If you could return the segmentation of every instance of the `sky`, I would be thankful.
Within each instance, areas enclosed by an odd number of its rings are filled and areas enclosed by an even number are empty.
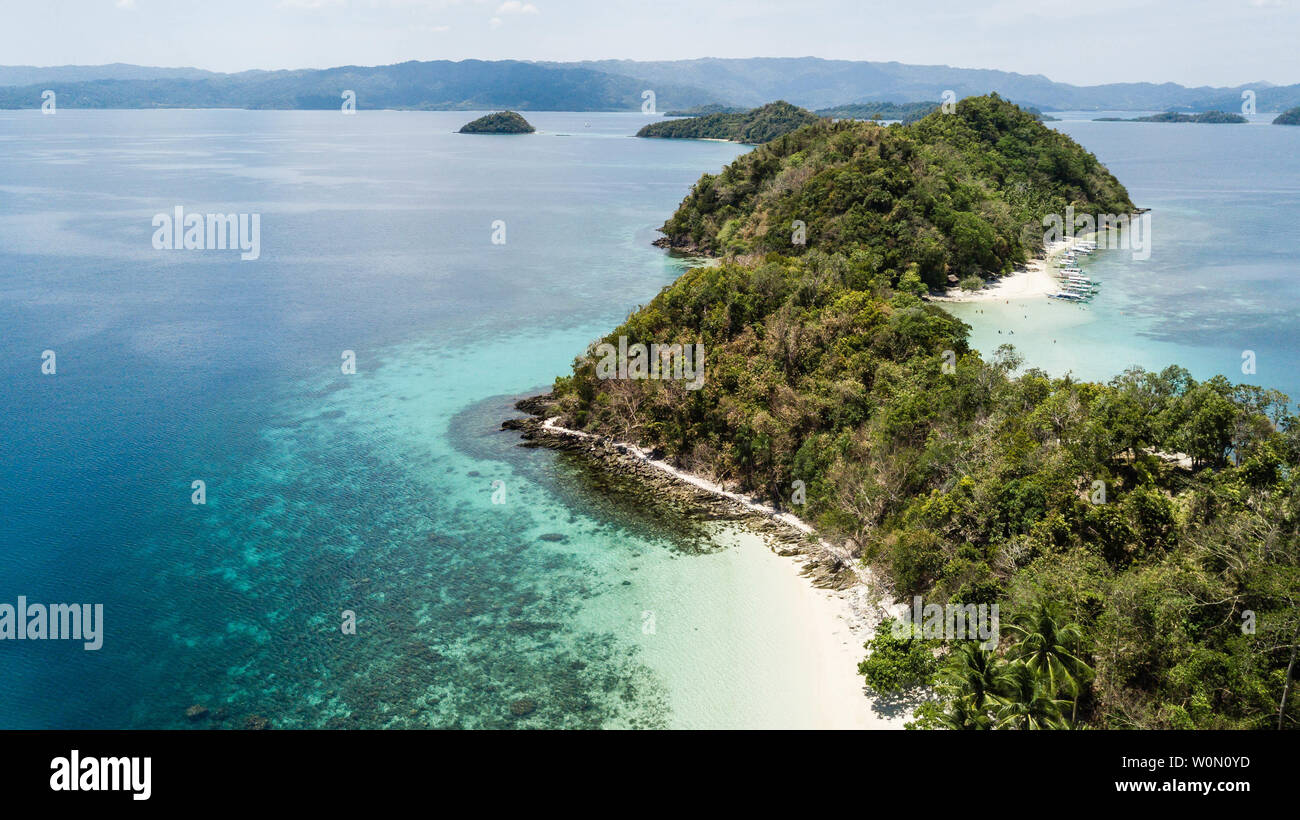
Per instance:
[[[118,62],[157,66],[189,66],[219,71],[391,64],[408,60],[512,59],[569,61],[612,58],[658,60],[706,57],[817,57],[1008,70],[1081,85],[1115,82],[1175,82],[1186,85],[1300,84],[1300,0],[937,0],[342,0],[0,0],[0,65],[89,65]]]

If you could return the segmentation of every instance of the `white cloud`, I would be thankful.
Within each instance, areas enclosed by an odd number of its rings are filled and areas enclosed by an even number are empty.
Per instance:
[[[320,9],[331,6],[338,6],[345,5],[348,0],[281,0],[280,6],[284,7],[308,9]]]
[[[520,0],[507,0],[500,5],[495,13],[497,20],[501,15],[522,14],[540,14],[539,8],[531,2],[523,2]]]

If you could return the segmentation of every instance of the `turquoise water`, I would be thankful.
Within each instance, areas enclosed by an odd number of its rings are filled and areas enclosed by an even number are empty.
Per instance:
[[[458,136],[452,132],[475,113],[168,111],[0,112],[0,375],[6,427],[0,455],[0,598],[105,604],[106,645],[97,653],[63,642],[0,643],[0,727],[184,727],[189,704],[225,710],[225,726],[257,713],[284,727],[820,726],[826,656],[809,630],[807,586],[781,558],[648,505],[635,492],[551,451],[519,448],[516,435],[497,431],[514,398],[545,388],[578,352],[684,269],[648,243],[692,183],[746,149],[728,144],[629,139],[645,119],[636,114],[531,113],[535,137]],[[1156,220],[1156,244],[1147,263],[1100,253],[1092,264],[1105,289],[1088,310],[1052,305],[978,307],[976,346],[1014,340],[1034,364],[1103,379],[1131,360],[1157,366],[1179,360],[1199,375],[1235,367],[1243,347],[1258,351],[1259,382],[1284,387],[1295,380],[1297,128],[1058,123],[1109,164]],[[178,205],[190,211],[261,213],[261,259],[242,263],[234,252],[154,251],[151,218]],[[57,375],[41,375],[41,351],[57,351]],[[357,373],[340,373],[342,351],[356,351]],[[191,504],[193,480],[206,481],[207,504]],[[340,631],[343,610],[356,612],[357,634]],[[506,244],[491,243],[493,221],[506,222]]]
[[[657,609],[649,589],[686,555],[710,561],[715,542],[643,514],[635,504],[588,500],[581,468],[496,431],[514,396],[544,388],[584,346],[678,275],[683,267],[649,245],[656,228],[702,171],[721,167],[742,149],[731,145],[632,140],[640,115],[537,114],[535,138],[454,135],[469,113],[61,112],[55,117],[6,112],[0,135],[0,286],[6,443],[0,460],[0,507],[6,510],[0,600],[103,602],[106,609],[105,649],[93,654],[66,642],[0,644],[0,727],[177,726],[190,703],[227,708],[230,723],[260,713],[279,726],[680,726],[680,693],[643,660],[643,612]],[[242,263],[234,253],[154,251],[151,218],[180,204],[193,211],[261,213],[261,259]],[[57,375],[40,374],[41,350],[57,351]],[[207,504],[190,503],[194,479],[207,482]],[[340,373],[343,350],[356,351],[357,374]],[[344,609],[357,614],[357,635],[339,630]],[[506,222],[506,244],[491,243],[493,221]],[[507,707],[526,698],[535,711],[518,718]],[[493,481],[505,482],[505,504],[492,504]],[[660,611],[657,637],[674,622]]]
[[[1139,259],[1127,249],[1102,250],[1083,263],[1087,275],[1102,282],[1101,292],[1085,307],[1041,299],[951,305],[952,311],[973,325],[972,344],[988,353],[1004,342],[1014,344],[1030,366],[1105,381],[1132,364],[1157,369],[1173,363],[1186,367],[1200,380],[1222,372],[1229,380],[1277,388],[1300,400],[1300,227],[1300,129],[1267,125],[1274,115],[1256,115],[1250,124],[1225,126],[1143,123],[1096,123],[1067,112],[1055,126],[1096,154],[1126,186],[1137,206],[1151,208],[1152,245],[1149,259]],[[1242,372],[1244,351],[1255,352],[1255,374]]]

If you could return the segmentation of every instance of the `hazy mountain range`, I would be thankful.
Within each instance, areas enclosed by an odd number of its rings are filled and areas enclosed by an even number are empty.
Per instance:
[[[611,60],[565,63],[478,60],[409,62],[385,66],[219,73],[190,68],[154,68],[123,64],[55,67],[0,66],[0,108],[39,108],[42,90],[55,89],[59,107],[119,108],[216,107],[291,109],[327,109],[340,107],[342,90],[355,91],[357,108],[572,110],[641,110],[644,90],[654,90],[657,111],[711,104],[754,107],[779,98],[812,109],[870,101],[937,101],[949,89],[959,98],[990,92],[1044,110],[1241,110],[1243,90],[1254,90],[1258,112],[1282,111],[1300,105],[1300,84],[1279,87],[1263,82],[1233,87],[1196,87],[1141,82],[1085,86],[1055,82],[1043,76],[989,70],[811,58],[702,59],[674,61]]]

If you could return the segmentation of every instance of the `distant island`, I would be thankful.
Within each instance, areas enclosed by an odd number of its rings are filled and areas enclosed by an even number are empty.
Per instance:
[[[916,121],[939,109],[940,102],[916,102],[904,103],[882,102],[863,102],[820,109],[815,112],[819,116],[837,119],[848,119],[878,121],[883,120],[896,120],[908,124]]]
[[[1272,121],[1272,124],[1279,125],[1300,125],[1300,107],[1296,107],[1282,113]]]
[[[218,73],[191,68],[161,68],[127,65],[89,66],[0,66],[0,109],[39,109],[43,90],[56,90],[59,108],[155,109],[162,108],[230,108],[292,110],[339,110],[345,90],[354,92],[356,110],[453,110],[640,111],[645,90],[654,90],[660,111],[685,111],[713,106],[747,109],[775,99],[785,99],[813,111],[868,100],[936,99],[947,88],[960,97],[992,91],[1051,110],[1090,111],[1235,111],[1245,86],[1191,88],[1171,83],[1131,82],[1078,87],[1041,77],[999,71],[813,58],[702,59],[670,61],[607,60],[582,62],[547,62],[460,60],[410,61],[388,65]],[[1268,86],[1267,109],[1277,113],[1300,105],[1300,83]]]
[[[635,135],[641,137],[679,139],[717,139],[749,144],[762,144],[794,131],[803,126],[821,121],[817,115],[784,101],[777,101],[755,109],[738,113],[722,113],[662,121],[645,126]]]
[[[729,106],[715,103],[695,106],[690,108],[663,112],[665,117],[692,117],[715,114],[732,114],[745,112],[746,108]]]
[[[1189,114],[1174,112],[1167,112],[1154,115],[1128,119],[1113,117],[1097,118],[1093,121],[1110,122],[1148,122],[1173,123],[1239,124],[1249,122],[1244,116],[1218,111],[1209,111],[1201,113]]]
[[[530,124],[518,113],[511,111],[504,111],[483,116],[466,124],[460,129],[458,133],[477,134],[518,134],[535,132],[535,128]]]
[[[852,119],[868,121],[899,121],[906,125],[916,122],[940,108],[941,102],[923,102],[902,103],[886,102],[867,102],[843,105],[820,109],[815,112],[818,116],[836,119]],[[1057,118],[1043,114],[1038,108],[1030,106],[1020,106],[1022,110],[1026,111],[1041,121],[1058,121]]]

